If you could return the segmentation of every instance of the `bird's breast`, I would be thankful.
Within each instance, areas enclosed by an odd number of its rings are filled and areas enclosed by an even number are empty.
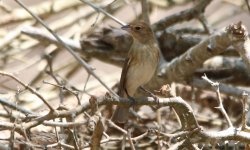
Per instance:
[[[129,88],[129,94],[133,95],[136,90],[139,86],[143,85],[150,81],[153,76],[155,73],[158,63],[158,49],[152,49],[152,47],[146,45],[142,45],[138,47],[132,47],[134,48],[130,50],[129,56],[131,60],[127,74],[126,79],[127,77],[126,86],[128,90]]]

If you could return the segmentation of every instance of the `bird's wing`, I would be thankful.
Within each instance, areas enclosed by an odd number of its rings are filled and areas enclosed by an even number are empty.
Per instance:
[[[125,59],[125,63],[124,63],[121,75],[120,81],[120,85],[118,93],[118,95],[124,97],[126,93],[126,78],[129,66],[130,66],[131,58],[132,57],[129,57]]]

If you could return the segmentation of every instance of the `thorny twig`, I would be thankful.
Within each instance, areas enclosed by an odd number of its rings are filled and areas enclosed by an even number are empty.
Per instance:
[[[214,82],[211,80],[205,75],[201,77],[203,78],[201,79],[203,79],[209,83],[212,84],[210,85],[216,88],[216,92],[218,100],[219,106],[215,108],[218,108],[226,119],[227,122],[229,127],[232,128],[233,126],[233,125],[227,113],[224,108],[223,104],[222,100],[223,101],[221,97],[219,88],[219,84],[218,82]]]
[[[34,89],[27,84],[24,83],[20,80],[11,74],[6,72],[0,71],[0,75],[9,77],[13,79],[23,86],[23,87],[27,89],[32,93],[38,97],[38,98],[42,100],[45,105],[51,110],[49,111],[55,112],[55,110],[47,101],[43,96]]]

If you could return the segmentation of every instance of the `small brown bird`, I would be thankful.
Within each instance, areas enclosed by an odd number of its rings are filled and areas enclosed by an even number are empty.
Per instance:
[[[159,59],[159,49],[157,44],[154,38],[153,32],[149,25],[143,22],[136,22],[138,23],[133,23],[122,27],[122,29],[127,31],[128,33],[132,35],[133,39],[133,43],[128,53],[128,56],[123,67],[121,76],[120,81],[120,87],[118,93],[119,96],[128,98],[133,96],[138,88],[143,85],[150,81],[156,71],[158,65]],[[112,117],[113,122],[123,123],[127,122],[128,118],[129,111],[129,107],[117,107]]]

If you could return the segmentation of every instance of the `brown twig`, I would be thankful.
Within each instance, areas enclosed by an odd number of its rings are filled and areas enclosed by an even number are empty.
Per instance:
[[[211,30],[209,24],[208,26],[208,22],[204,15],[204,13],[203,13],[201,14],[200,14],[199,18],[198,18],[202,25],[206,33],[211,34]]]
[[[249,0],[245,0],[245,2],[247,6],[249,12],[250,14],[250,9]]]
[[[149,0],[141,0],[142,17],[143,19],[149,26],[150,24],[149,11],[148,8],[149,10],[148,6],[148,2],[147,1]]]
[[[100,148],[100,144],[104,130],[104,125],[101,119],[101,117],[99,117],[99,120],[98,120],[92,135],[91,142],[91,150],[99,150]]]

